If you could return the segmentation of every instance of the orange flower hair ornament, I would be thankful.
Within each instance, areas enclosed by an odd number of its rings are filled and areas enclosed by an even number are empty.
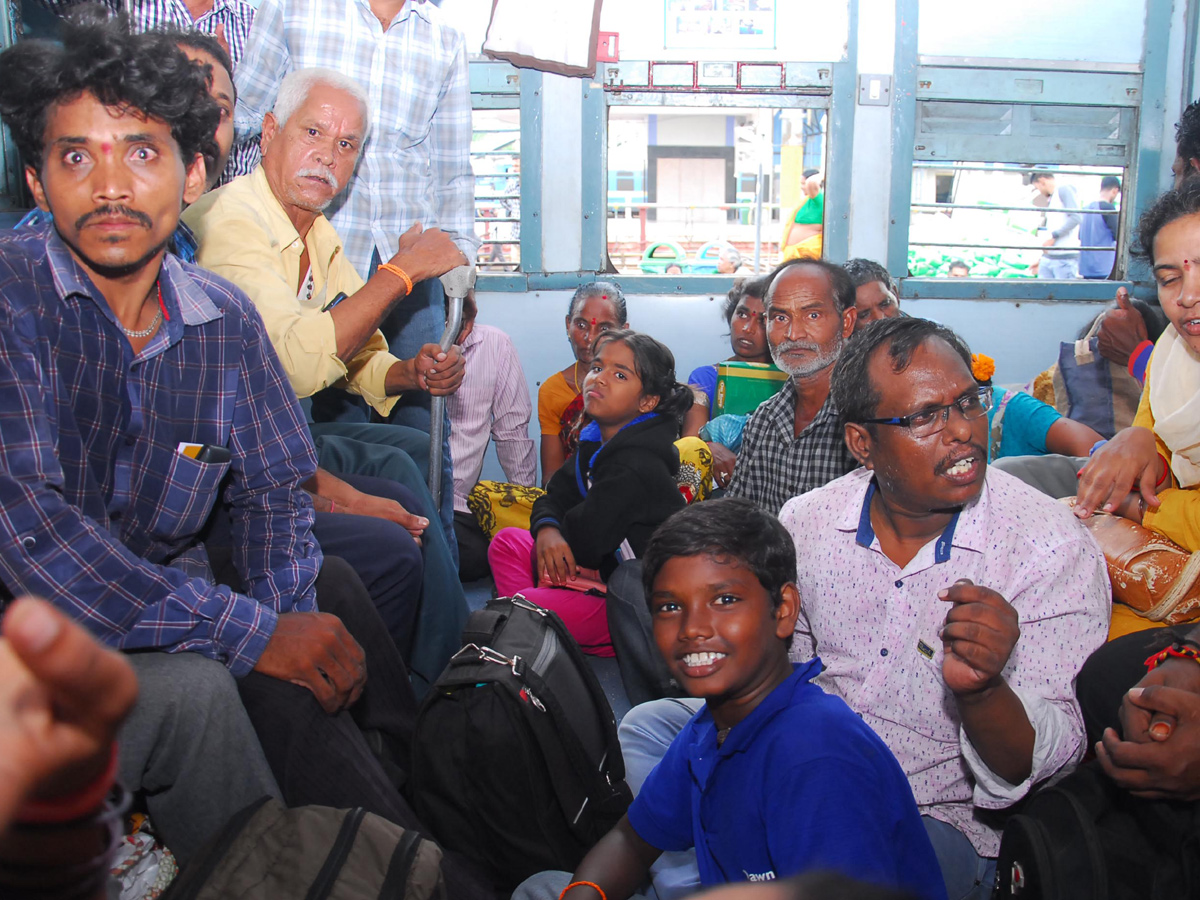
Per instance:
[[[991,380],[995,371],[995,361],[990,357],[983,354],[972,354],[972,373],[975,379],[980,382],[985,382]]]

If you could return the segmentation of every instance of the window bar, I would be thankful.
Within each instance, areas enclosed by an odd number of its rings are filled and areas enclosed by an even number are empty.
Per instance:
[[[1003,205],[999,204],[982,204],[978,205],[968,204],[940,203],[911,203],[911,209],[933,209],[937,210],[952,209],[963,209],[1001,211],[1031,211],[1044,213],[1052,209],[1048,207]],[[1096,214],[1105,215],[1118,213],[1118,209],[1098,209],[1055,207],[1053,211],[1062,213],[1068,210],[1085,214]]]

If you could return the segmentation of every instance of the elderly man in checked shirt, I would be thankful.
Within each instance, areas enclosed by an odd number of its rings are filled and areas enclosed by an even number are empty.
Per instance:
[[[852,335],[856,323],[855,288],[843,268],[822,260],[795,260],[776,269],[764,300],[767,339],[773,362],[791,378],[776,395],[760,404],[747,421],[735,464],[729,451],[714,444],[714,473],[719,486],[726,486],[729,495],[749,499],[774,516],[786,500],[829,482],[858,466],[843,442],[836,407],[829,393],[830,375],[846,340]]]
[[[818,655],[826,667],[815,682],[845,700],[882,738],[905,770],[939,860],[950,898],[990,898],[1000,840],[996,812],[1011,807],[1039,783],[1074,767],[1084,754],[1085,731],[1073,684],[1084,661],[1107,637],[1111,593],[1103,555],[1069,509],[1005,473],[987,468],[987,409],[991,399],[972,378],[969,351],[953,332],[923,319],[895,318],[875,323],[846,344],[831,383],[849,449],[864,467],[786,503],[779,517],[796,542],[801,610],[792,656],[799,661]],[[679,701],[657,701],[634,709],[621,723],[622,744],[632,785],[684,713]]]

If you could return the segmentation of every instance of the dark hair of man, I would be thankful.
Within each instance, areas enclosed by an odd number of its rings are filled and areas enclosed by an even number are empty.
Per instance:
[[[888,270],[878,262],[863,258],[855,258],[849,260],[842,266],[850,276],[855,288],[877,281],[882,283],[894,295],[898,295],[898,289]]]
[[[1034,170],[1030,177],[1030,184],[1035,184],[1040,181],[1047,178],[1054,178],[1054,173],[1047,170]]]
[[[648,602],[652,594],[654,582],[664,565],[673,558],[707,555],[720,562],[735,561],[751,571],[770,596],[773,610],[781,604],[783,586],[796,581],[797,570],[795,548],[791,537],[778,520],[751,501],[741,498],[723,498],[694,504],[673,514],[655,530],[642,556],[643,582]]]
[[[815,175],[818,175],[820,171],[818,168],[807,168],[802,171],[802,177],[807,180],[809,178]]]
[[[232,84],[233,80],[233,68],[231,60],[225,49],[213,36],[199,31],[170,27],[164,27],[152,32],[162,36],[181,48],[186,48],[202,52],[210,56],[220,65],[224,68]],[[236,103],[236,85],[235,83],[233,99]]]
[[[886,345],[894,375],[903,372],[909,365],[915,350],[930,340],[939,339],[945,342],[960,356],[967,370],[971,372],[971,352],[960,337],[948,328],[928,320],[915,317],[898,317],[877,321],[869,328],[859,330],[846,343],[832,372],[830,392],[843,423],[860,423],[867,419],[876,417],[880,395],[870,378],[869,364],[876,351]]]
[[[568,318],[574,316],[582,305],[589,299],[593,297],[602,297],[613,302],[617,315],[617,324],[624,324],[627,320],[627,311],[625,298],[619,286],[613,282],[607,281],[596,281],[580,286],[573,294],[569,305]]]
[[[950,263],[949,268],[951,270],[958,268],[964,269],[970,272],[970,267],[964,260],[956,259]]]
[[[1153,246],[1158,233],[1163,227],[1180,218],[1200,212],[1200,178],[1188,178],[1178,189],[1165,192],[1157,198],[1151,206],[1140,218],[1133,248],[1134,255],[1154,265]]]
[[[743,298],[748,297],[763,299],[769,286],[770,280],[770,275],[763,275],[756,278],[738,281],[728,293],[722,308],[723,317],[727,324],[731,323],[736,308]]]
[[[695,402],[692,389],[676,380],[674,355],[665,345],[646,334],[627,329],[604,332],[597,337],[592,347],[593,359],[596,359],[602,346],[615,341],[625,344],[633,354],[635,371],[642,384],[643,395],[660,397],[654,411],[679,421]]]
[[[793,259],[784,262],[767,276],[768,290],[764,298],[769,294],[780,274],[791,268],[799,266],[815,267],[825,272],[830,282],[833,293],[835,307],[839,313],[854,307],[856,288],[849,275],[843,267],[823,259]]]
[[[1121,183],[1120,179],[1112,175],[1107,175],[1102,178],[1101,185],[1101,190],[1121,189]]]
[[[1181,156],[1186,163],[1191,159],[1200,157],[1200,99],[1189,104],[1183,111],[1175,131],[1177,146],[1177,155]]]
[[[61,42],[38,39],[22,41],[0,54],[0,116],[9,127],[24,161],[40,172],[48,111],[57,104],[70,102],[88,92],[105,106],[135,111],[167,123],[186,166],[211,143],[220,119],[220,109],[209,93],[206,73],[174,45],[164,45],[159,36],[151,34],[130,34],[125,16],[109,17],[100,6],[81,7],[61,23]]]

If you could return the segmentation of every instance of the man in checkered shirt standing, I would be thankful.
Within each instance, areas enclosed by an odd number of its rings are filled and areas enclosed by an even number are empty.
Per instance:
[[[759,405],[748,420],[727,494],[752,500],[771,514],[777,514],[787,500],[821,486],[851,471],[858,465],[846,447],[836,408],[830,395],[830,375],[845,342],[853,332],[856,320],[855,287],[843,268],[823,260],[793,260],[776,269],[765,299],[767,340],[774,363],[791,377],[777,395]],[[717,469],[718,484],[729,477]]]

